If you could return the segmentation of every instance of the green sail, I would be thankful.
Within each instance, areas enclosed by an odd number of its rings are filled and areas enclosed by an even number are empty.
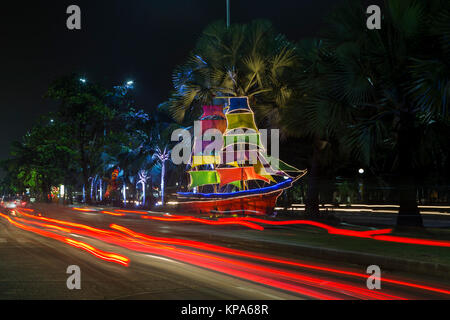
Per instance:
[[[241,181],[236,181],[229,184],[232,185],[236,187],[240,190],[242,189],[242,186]]]
[[[191,183],[189,186],[191,189],[195,187],[206,185],[216,184],[220,183],[220,179],[216,171],[190,171],[189,173],[191,177]]]
[[[200,186],[209,185],[219,184],[220,182],[220,178],[216,171],[210,170],[212,171],[190,171],[189,173],[191,177],[191,183],[189,186],[190,189]],[[238,189],[242,189],[242,186],[240,181],[236,181],[229,184],[232,185],[238,188]]]

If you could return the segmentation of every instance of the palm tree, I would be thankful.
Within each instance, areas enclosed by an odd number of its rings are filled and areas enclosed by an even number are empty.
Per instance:
[[[329,100],[324,101],[313,95],[317,88],[323,88],[323,78],[319,77],[324,67],[318,63],[321,58],[319,54],[322,45],[320,41],[304,41],[301,46],[296,46],[288,41],[285,37],[276,33],[268,21],[255,21],[248,25],[234,25],[228,30],[222,22],[215,23],[206,28],[190,60],[174,72],[174,84],[175,92],[170,103],[170,108],[176,120],[189,122],[198,117],[201,104],[211,103],[213,97],[218,95],[249,96],[251,104],[261,127],[281,129],[281,139],[288,137],[308,137],[311,141],[312,153],[309,173],[308,204],[307,208],[309,213],[318,213],[318,188],[319,162],[330,145],[329,141],[348,116],[347,112],[341,112],[343,103],[332,101],[336,107],[332,110],[328,110]],[[339,121],[328,121],[333,112],[341,114]],[[318,95],[322,99],[331,97],[324,88]],[[299,103],[308,108],[308,110],[298,110]],[[312,122],[311,116],[315,118]]]
[[[346,152],[344,153],[342,140],[347,130],[347,125],[355,122],[351,105],[346,99],[338,97],[330,91],[327,76],[335,65],[330,54],[324,47],[323,41],[319,39],[303,39],[297,47],[300,64],[297,70],[295,92],[289,102],[281,113],[281,128],[288,137],[300,139],[305,143],[305,147],[309,150],[309,167],[307,180],[306,209],[307,214],[315,215],[319,214],[319,181],[324,169],[333,167],[338,169]],[[298,140],[294,142],[299,144]]]
[[[215,96],[247,96],[251,99],[251,103],[256,109],[260,122],[278,128],[278,111],[287,101],[292,94],[292,90],[289,73],[293,71],[297,61],[295,46],[275,31],[269,21],[258,20],[246,25],[232,24],[229,29],[223,22],[216,22],[207,27],[204,31],[187,63],[177,68],[174,73],[173,78],[175,92],[170,100],[170,110],[175,120],[179,122],[189,122],[199,116],[201,104],[211,104]]]
[[[150,178],[147,171],[141,169],[138,173],[138,180],[136,184],[141,184],[142,188],[142,194],[143,198],[142,202],[142,206],[146,206],[146,188],[147,182]]]
[[[161,205],[164,205],[165,183],[166,163],[170,158],[170,150],[168,150],[168,146],[167,145],[163,147],[165,148],[159,148],[161,147],[157,146],[155,151],[154,156],[159,162],[161,166],[161,185],[160,183],[161,191]]]
[[[145,205],[145,184],[160,168],[162,197],[162,202],[164,203],[165,178],[167,171],[167,161],[170,160],[170,152],[172,144],[170,140],[172,132],[179,127],[166,115],[162,104],[150,115],[140,111],[136,111],[132,109],[123,114],[125,126],[126,136],[121,145],[121,151],[118,156],[118,164],[124,171],[124,179],[137,182],[133,185],[142,184],[144,200],[143,205]]]
[[[373,164],[377,157],[376,150],[384,145],[391,145],[396,156],[392,165],[398,177],[399,197],[400,207],[397,226],[422,226],[422,220],[417,206],[415,182],[419,145],[427,124],[419,119],[424,116],[432,119],[441,118],[448,119],[448,104],[450,93],[449,36],[450,10],[448,1],[435,0],[424,3],[411,0],[403,1],[385,1],[384,18],[381,30],[367,30],[365,23],[364,7],[357,1],[350,1],[346,6],[334,11],[329,19],[329,25],[324,36],[324,56],[330,63],[331,69],[321,76],[323,86],[334,98],[354,109],[353,115],[359,118],[359,123],[348,123],[353,132],[348,135],[347,144],[354,151],[354,155],[367,164]],[[327,99],[318,96],[321,103],[327,103]]]

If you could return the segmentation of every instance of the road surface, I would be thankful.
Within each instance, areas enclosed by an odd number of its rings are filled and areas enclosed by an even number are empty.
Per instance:
[[[140,212],[125,212],[118,210],[96,208],[76,210],[67,207],[48,206],[31,209],[3,210],[0,217],[0,299],[82,299],[229,300],[363,299],[450,299],[450,286],[436,279],[405,275],[382,274],[381,290],[369,290],[367,286],[367,275],[361,267],[328,261],[319,261],[297,255],[291,250],[283,250],[282,244],[262,241],[267,233],[290,233],[289,229],[275,228],[262,232],[243,225],[207,225],[191,221],[169,221],[180,218]],[[81,271],[81,290],[69,290],[67,286],[67,268],[73,265],[79,266]],[[227,234],[227,241],[222,241],[220,234]],[[252,241],[241,238],[244,232]],[[233,238],[233,233],[240,233],[240,237]],[[142,216],[154,217],[145,220]]]

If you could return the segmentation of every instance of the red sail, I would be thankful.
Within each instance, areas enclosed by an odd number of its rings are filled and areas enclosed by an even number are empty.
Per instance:
[[[245,170],[246,180],[262,180],[268,183],[270,183],[270,180],[267,178],[260,175],[256,173],[254,167],[252,166],[253,167],[248,167],[242,168]]]
[[[225,120],[201,120],[202,128],[202,136],[207,130],[212,129],[218,129],[222,134],[226,131],[227,125],[227,121]]]
[[[203,114],[201,117],[201,119],[211,116],[217,116],[221,117],[225,119],[225,116],[223,112],[223,107],[221,106],[203,106]]]
[[[262,180],[269,183],[270,180],[260,175],[255,172],[254,167],[239,167],[237,168],[217,168],[216,170],[219,175],[220,179],[220,184],[225,185],[236,181],[247,180]]]

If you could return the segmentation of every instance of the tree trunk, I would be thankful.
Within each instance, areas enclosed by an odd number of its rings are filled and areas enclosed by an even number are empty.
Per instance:
[[[73,204],[73,198],[72,187],[70,186],[68,186],[68,204],[71,205]]]
[[[311,160],[311,167],[308,173],[308,185],[305,203],[305,214],[318,215],[319,213],[319,174],[320,166],[319,162],[320,150],[316,143],[314,143],[313,148],[313,154]]]
[[[164,195],[165,181],[164,183],[165,177],[165,161],[162,161],[161,176],[161,199],[162,207],[164,204]]]
[[[100,200],[102,203],[103,199],[103,181],[104,180],[100,179],[99,184],[99,194]]]
[[[90,192],[90,198],[93,202],[94,201],[96,200],[95,195],[94,193],[93,195],[95,182],[95,177],[91,177]]]
[[[91,204],[90,192],[89,188],[90,184],[89,182],[89,178],[86,173],[85,175],[85,170],[83,167],[83,173],[84,191],[84,201],[89,204]]]
[[[84,148],[83,139],[83,135],[80,133],[83,132],[82,124],[80,122],[80,129],[79,127],[80,137],[79,149],[81,156],[81,165],[84,185],[85,187],[86,199],[87,197],[86,202],[91,205],[92,199],[90,196],[91,194],[91,190],[86,190],[87,187],[88,189],[90,185],[89,181],[88,164]]]
[[[122,188],[123,202],[124,207],[128,206],[127,205],[126,187],[126,183],[125,181]]]
[[[414,118],[412,114],[404,112],[401,115],[399,131],[398,132],[398,153],[399,175],[399,201],[400,207],[397,219],[397,227],[423,227],[423,221],[418,208],[417,199],[417,188],[415,178],[415,174],[413,166],[413,155],[417,140],[417,130],[414,126]]]
[[[148,201],[147,207],[148,206],[150,208],[154,205],[153,188],[153,178],[154,177],[150,176],[150,185],[149,183],[150,189],[149,187],[150,191],[149,196],[147,201]]]
[[[144,208],[146,205],[146,186],[145,182],[142,182],[142,187],[143,197],[142,204]]]

